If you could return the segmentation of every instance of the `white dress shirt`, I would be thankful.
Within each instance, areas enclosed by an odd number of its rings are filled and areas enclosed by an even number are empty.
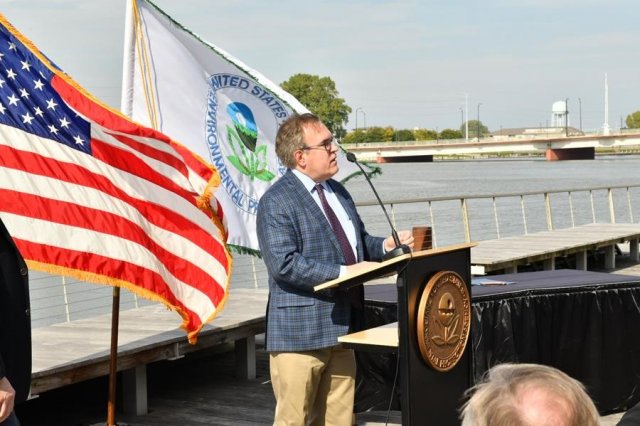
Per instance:
[[[351,219],[338,199],[332,188],[325,182],[321,182],[325,192],[325,196],[329,205],[336,215],[349,241],[354,254],[354,258],[357,259],[357,250],[356,229]],[[298,170],[292,169],[293,173],[303,184],[326,217],[320,198],[315,188],[316,182],[308,176]],[[342,276],[345,269],[344,265],[342,265],[340,275]]]

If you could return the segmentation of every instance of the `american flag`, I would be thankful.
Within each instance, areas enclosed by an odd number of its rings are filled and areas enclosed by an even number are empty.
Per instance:
[[[213,211],[207,210],[212,192],[220,184],[217,172],[195,155],[163,134],[136,124],[95,100],[52,63],[0,15],[0,215],[30,267],[41,271],[72,276],[88,281],[124,287],[145,297],[160,301],[179,312],[191,343],[195,342],[198,331],[221,310],[228,294],[231,259],[224,243],[224,231]]]

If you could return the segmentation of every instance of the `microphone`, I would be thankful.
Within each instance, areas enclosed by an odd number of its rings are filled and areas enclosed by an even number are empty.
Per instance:
[[[383,211],[391,229],[393,239],[396,246],[395,248],[385,253],[383,257],[383,261],[391,259],[411,252],[410,247],[401,243],[398,235],[388,215],[387,211],[369,177],[352,152],[347,152],[346,157],[348,161],[355,164],[360,169],[371,188],[379,204]]]

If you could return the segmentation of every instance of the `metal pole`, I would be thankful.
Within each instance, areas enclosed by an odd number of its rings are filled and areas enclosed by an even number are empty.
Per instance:
[[[468,94],[465,94],[465,142],[468,142],[469,131],[468,126]]]
[[[480,140],[481,133],[480,120],[480,109],[481,103],[478,103],[477,108],[477,137],[478,143]]]
[[[355,120],[355,131],[357,134],[358,126],[358,118],[357,111],[356,109]]]
[[[581,102],[581,98],[578,98],[579,104],[579,121],[580,131],[582,131],[582,113]]]
[[[569,112],[568,107],[568,102],[569,98],[565,98],[565,136],[567,137],[569,136],[568,129]]]
[[[115,286],[113,287],[112,308],[111,340],[109,371],[108,406],[107,421],[107,426],[113,426],[117,423],[115,421],[116,403],[116,386],[117,364],[118,331],[119,323],[120,287]]]
[[[355,144],[356,148],[358,145],[358,141],[359,137],[358,132],[358,111],[362,109],[359,106],[355,111]]]

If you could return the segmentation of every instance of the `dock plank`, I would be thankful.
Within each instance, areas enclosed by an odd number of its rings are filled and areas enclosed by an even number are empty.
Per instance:
[[[233,289],[221,313],[210,323],[204,326],[199,335],[198,342],[195,346],[188,343],[185,331],[180,328],[181,319],[178,314],[159,304],[121,311],[118,335],[118,371],[156,361],[175,358],[216,345],[245,338],[264,332],[267,294],[267,289]],[[32,395],[73,383],[108,374],[111,332],[111,315],[107,314],[33,329],[32,335],[32,352],[33,356],[32,379]]]
[[[607,224],[593,223],[570,228],[539,232],[532,234],[481,241],[471,249],[471,265],[482,267],[488,272],[505,268],[516,267],[522,264],[551,259],[612,246],[616,244],[640,239],[640,224]]]

